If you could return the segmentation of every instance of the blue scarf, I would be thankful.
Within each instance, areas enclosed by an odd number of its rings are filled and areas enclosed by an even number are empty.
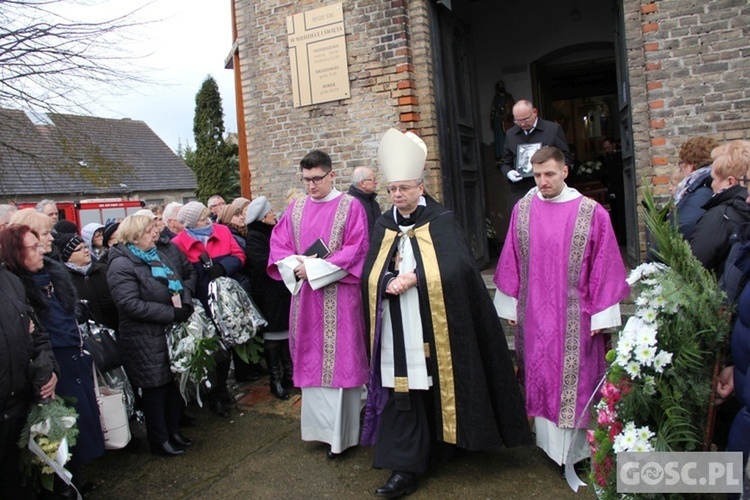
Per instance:
[[[185,231],[192,237],[202,242],[205,247],[208,239],[213,233],[213,224],[209,224],[209,225],[203,228],[185,228]]]
[[[179,294],[183,287],[179,279],[168,266],[162,263],[155,247],[147,252],[140,249],[128,242],[127,247],[134,255],[142,260],[151,267],[152,276],[162,282],[166,281],[169,289],[173,296]]]

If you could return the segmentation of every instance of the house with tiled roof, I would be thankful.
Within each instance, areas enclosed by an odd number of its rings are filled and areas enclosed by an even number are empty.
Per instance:
[[[0,109],[0,203],[35,201],[45,198],[60,200],[75,200],[97,198],[118,198],[157,203],[176,201],[184,202],[193,199],[196,186],[195,175],[182,159],[159,138],[145,122],[128,119],[110,119],[62,114],[31,114],[17,110]]]

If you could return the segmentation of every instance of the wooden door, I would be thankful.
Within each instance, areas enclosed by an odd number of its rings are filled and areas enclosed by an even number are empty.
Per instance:
[[[475,76],[469,27],[444,6],[431,4],[433,40],[435,48],[435,85],[438,114],[438,137],[440,148],[440,161],[443,179],[445,205],[454,211],[479,265],[485,265],[489,260],[486,224],[483,170],[479,145],[478,102],[475,86]]]

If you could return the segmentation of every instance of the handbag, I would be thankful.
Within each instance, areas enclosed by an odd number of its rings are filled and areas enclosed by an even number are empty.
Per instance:
[[[105,372],[121,366],[122,362],[118,345],[113,330],[90,319],[79,325],[79,330],[81,333],[85,350],[90,353],[98,370]]]
[[[99,376],[95,367],[94,374],[95,393],[100,412],[100,420],[105,442],[105,449],[114,450],[124,448],[131,441],[131,436],[123,391],[110,388],[104,385],[99,385]]]

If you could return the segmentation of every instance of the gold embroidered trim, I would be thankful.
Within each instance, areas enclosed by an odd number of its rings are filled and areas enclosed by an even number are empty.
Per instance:
[[[419,286],[426,286],[429,299],[431,318],[434,336],[436,356],[436,363],[439,376],[440,402],[442,421],[442,440],[448,443],[457,444],[457,427],[455,387],[452,365],[452,357],[443,288],[437,259],[433,242],[429,231],[430,223],[413,230],[414,231],[424,267],[425,281]]]
[[[369,313],[370,323],[369,327],[370,343],[370,351],[372,354],[374,347],[375,331],[377,323],[379,286],[379,282],[384,273],[387,262],[391,252],[395,238],[401,234],[386,228],[379,251],[368,277],[368,293]]]
[[[425,358],[430,358],[430,347],[429,343],[424,343],[424,346]]]
[[[591,223],[595,207],[595,202],[588,198],[582,197],[576,218],[569,254],[567,277],[567,291],[566,324],[564,347],[562,387],[560,404],[559,423],[560,428],[575,428],[575,415],[579,374],[580,354],[580,336],[586,332],[581,332],[580,311],[580,295],[578,287],[582,266],[590,233]]]
[[[520,274],[518,298],[517,318],[515,334],[515,345],[517,361],[519,367],[524,367],[524,341],[526,308],[528,296],[529,274],[530,244],[530,212],[533,196],[526,196],[520,200],[517,215],[516,231],[520,254]]]
[[[409,393],[408,381],[408,377],[394,377],[394,391],[398,393]]]

